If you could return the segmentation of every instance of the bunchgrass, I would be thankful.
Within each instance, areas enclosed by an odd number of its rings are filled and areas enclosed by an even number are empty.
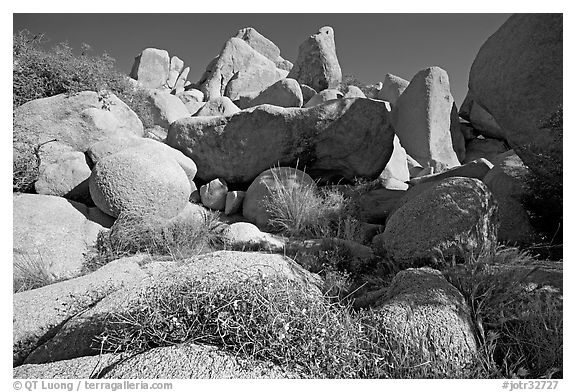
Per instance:
[[[112,260],[140,253],[144,253],[154,256],[169,256],[174,260],[180,260],[222,248],[222,242],[219,233],[218,214],[207,210],[202,220],[175,220],[169,221],[150,214],[143,213],[139,211],[124,211],[119,217],[110,230],[100,232],[98,236],[95,251],[87,260],[84,267],[86,271],[93,271]]]
[[[550,378],[562,374],[563,354],[563,292],[557,287],[543,285],[531,281],[530,275],[536,272],[538,267],[533,258],[527,253],[514,248],[500,248],[493,257],[481,258],[445,271],[447,279],[459,289],[467,300],[472,310],[472,316],[476,323],[477,335],[481,348],[481,361],[485,369],[489,369],[497,377],[509,377]]]
[[[35,289],[57,282],[60,279],[50,271],[51,264],[39,254],[38,257],[32,257],[28,255],[21,255],[15,254],[14,256],[15,260],[13,266],[13,292],[15,293]]]

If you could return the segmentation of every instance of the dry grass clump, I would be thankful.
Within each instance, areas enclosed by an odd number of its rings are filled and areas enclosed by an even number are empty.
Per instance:
[[[31,257],[27,255],[20,255],[14,254],[15,261],[13,267],[13,292],[15,293],[35,289],[57,282],[60,279],[50,271],[51,264],[39,255],[39,257]]]
[[[482,355],[478,358],[486,372],[496,377],[514,377],[543,378],[561,377],[563,362],[563,295],[561,289],[532,282],[530,278],[538,269],[534,259],[528,254],[515,248],[500,248],[493,257],[480,259],[445,271],[447,279],[460,290],[470,304],[477,329],[477,336],[480,343]]]
[[[219,224],[217,213],[206,211],[202,220],[176,220],[168,221],[151,214],[147,214],[140,211],[126,211],[121,214],[110,230],[100,232],[97,239],[96,252],[89,257],[85,264],[86,271],[93,271],[105,264],[115,259],[141,253],[159,256],[169,256],[175,260],[184,259],[221,248],[221,241],[218,228]]]

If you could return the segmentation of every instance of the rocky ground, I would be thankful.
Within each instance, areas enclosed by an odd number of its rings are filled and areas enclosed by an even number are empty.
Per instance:
[[[326,377],[555,377],[562,376],[562,260],[531,256],[543,236],[524,200],[534,192],[530,178],[536,173],[561,184],[552,169],[542,164],[542,153],[561,159],[561,135],[542,125],[562,104],[562,20],[550,15],[514,15],[481,47],[470,72],[469,94],[460,109],[454,104],[447,73],[439,67],[424,68],[408,81],[388,73],[377,87],[343,86],[332,27],[323,27],[301,44],[295,64],[281,57],[279,48],[253,28],[245,28],[229,39],[198,82],[187,81],[188,69],[180,58],[150,47],[137,56],[129,79],[132,85],[147,92],[143,103],[152,114],[154,126],[147,127],[131,108],[110,91],[85,91],[32,100],[17,107],[14,114],[15,183],[30,183],[13,194],[14,228],[13,366],[15,378],[287,378]]]

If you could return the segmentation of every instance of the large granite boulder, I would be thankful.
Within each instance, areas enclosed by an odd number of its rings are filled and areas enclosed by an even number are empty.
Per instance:
[[[243,215],[249,221],[255,224],[263,230],[271,229],[270,220],[272,216],[266,204],[268,199],[273,196],[278,189],[285,189],[290,190],[295,188],[310,187],[316,189],[316,184],[312,178],[307,174],[297,169],[289,167],[276,167],[264,171],[253,181],[246,192],[243,205]]]
[[[380,300],[381,304],[375,307],[365,322],[368,326],[368,334],[375,333],[381,334],[395,356],[405,358],[402,367],[423,367],[429,371],[425,373],[441,375],[460,371],[475,360],[477,348],[475,337],[475,330],[470,309],[463,295],[436,270],[426,267],[417,269],[410,268],[399,272],[392,281],[384,298]]]
[[[554,130],[547,128],[541,128],[542,122],[547,120],[563,103],[563,14],[516,14],[510,17],[481,47],[471,67],[469,79],[469,87],[474,101],[492,115],[494,119],[504,132],[507,141],[529,168],[535,171],[543,170],[538,155],[543,152],[550,152],[561,165],[562,159],[562,136],[556,137]]]
[[[396,189],[405,190],[409,187],[404,183],[410,180],[410,174],[408,168],[406,151],[402,146],[397,136],[394,136],[393,153],[384,170],[380,175],[385,188],[390,189]]]
[[[451,177],[461,177],[474,178],[482,180],[494,166],[491,162],[483,158],[481,158],[463,165],[452,168],[440,173],[421,176],[413,178],[408,182],[412,185],[420,184],[423,183],[439,181]]]
[[[72,277],[81,274],[85,261],[85,257],[96,244],[98,232],[112,226],[113,219],[105,215],[97,209],[56,196],[14,193],[13,198],[13,250],[14,280],[30,278],[26,274],[33,274],[43,271],[54,278],[54,280]]]
[[[498,155],[510,150],[505,141],[496,139],[476,138],[476,139],[469,141],[466,147],[466,153],[464,163],[468,163],[473,161],[479,159],[483,158],[491,161]]]
[[[147,48],[142,51],[135,59],[130,75],[130,77],[138,81],[143,87],[154,89],[162,87],[166,82],[169,79],[171,64],[169,55],[167,51],[153,48]]]
[[[483,177],[483,181],[494,195],[499,205],[498,214],[500,225],[497,238],[501,241],[519,245],[527,245],[536,241],[536,233],[530,222],[529,216],[522,204],[524,198],[529,194],[530,190],[526,180],[529,175],[529,170],[517,155],[513,149],[497,156],[493,159],[494,163],[494,167]]]
[[[271,41],[262,35],[255,29],[251,27],[247,27],[239,30],[235,37],[243,40],[255,50],[275,63],[276,67],[289,72],[292,67],[292,63],[284,59],[280,55],[280,49]]]
[[[13,362],[15,366],[20,365],[31,352],[42,343],[53,337],[67,320],[97,303],[111,293],[122,287],[138,282],[146,276],[138,263],[142,261],[142,256],[116,260],[109,263],[95,272],[73,279],[42,287],[37,289],[14,294],[13,299]]]
[[[141,150],[135,147],[101,158],[93,169],[89,184],[91,196],[97,207],[109,215],[116,217],[123,211],[145,211],[168,219],[177,215],[187,204],[192,191],[188,175],[176,159],[170,159],[168,154],[154,152],[150,149]]]
[[[156,89],[150,91],[147,99],[147,103],[149,106],[152,113],[154,124],[166,129],[168,129],[171,123],[181,118],[189,117],[190,113],[184,103],[177,97],[171,94],[167,90],[165,91]]]
[[[294,79],[286,78],[275,83],[261,92],[253,99],[248,101],[243,107],[251,107],[263,104],[269,104],[282,107],[301,107],[303,104],[303,100],[302,91],[298,82]]]
[[[483,252],[492,252],[496,246],[498,222],[497,217],[497,205],[493,196],[487,187],[480,180],[460,177],[452,177],[436,183],[426,183],[422,191],[417,193],[397,209],[388,219],[384,233],[375,237],[376,243],[386,250],[389,257],[402,266],[408,267],[427,264],[440,265],[451,260],[462,261],[471,256],[477,256]]]
[[[344,96],[339,90],[335,89],[327,89],[319,92],[309,99],[304,106],[306,108],[314,107],[328,101],[336,99],[343,98]]]
[[[197,112],[192,114],[197,117],[206,116],[229,116],[236,113],[240,111],[240,108],[235,105],[228,97],[222,96],[224,97],[219,97],[213,98],[204,103],[201,107]]]
[[[240,38],[233,37],[227,41],[219,55],[208,65],[204,74],[197,84],[207,100],[225,95],[234,101],[247,94],[261,91],[284,77],[286,74],[277,69],[275,63],[251,47],[247,42]]]
[[[311,36],[300,45],[298,57],[288,76],[290,78],[296,79],[299,83],[308,85],[317,91],[321,91],[330,88],[338,88],[342,78],[342,72],[337,58],[334,37],[334,30],[330,27],[326,26],[319,29],[317,33]]]
[[[38,183],[35,190],[39,193],[66,197],[81,200],[88,196],[85,185],[89,176],[88,167],[84,155],[89,146],[100,140],[119,135],[143,137],[144,131],[142,123],[136,114],[124,103],[113,94],[87,91],[68,96],[64,94],[30,101],[14,109],[13,146],[14,165],[18,166],[24,160],[29,161],[32,157],[28,154],[22,154],[22,151],[38,149],[39,169]]]
[[[451,96],[448,75],[444,70],[438,67],[431,67],[418,72],[396,102],[391,115],[393,127],[407,153],[424,167],[432,167],[436,172],[459,165],[460,163],[453,147],[451,132],[452,114],[454,100]]]
[[[358,98],[335,100],[309,109],[293,108],[284,108],[268,105],[247,109],[228,117],[193,117],[176,121],[169,129],[167,144],[181,151],[194,160],[198,167],[198,177],[206,182],[219,177],[231,184],[250,182],[263,171],[275,165],[296,166],[306,166],[308,173],[314,177],[333,179],[361,177],[376,178],[386,166],[393,149],[393,132],[388,126],[388,112],[384,103],[367,99]]]
[[[390,74],[386,74],[382,86],[377,95],[378,99],[387,101],[394,105],[400,96],[408,86],[410,82],[400,77]]]

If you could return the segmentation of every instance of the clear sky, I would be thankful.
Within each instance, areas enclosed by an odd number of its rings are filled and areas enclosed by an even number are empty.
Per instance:
[[[34,33],[43,33],[50,39],[49,46],[65,40],[77,50],[83,42],[92,46],[95,55],[106,51],[117,60],[117,69],[129,74],[135,56],[145,47],[154,47],[166,50],[182,59],[190,69],[188,80],[197,81],[212,58],[218,54],[226,40],[243,27],[254,27],[278,46],[284,58],[293,62],[297,57],[299,44],[324,25],[334,27],[337,55],[344,75],[353,75],[367,84],[382,81],[386,73],[391,73],[409,80],[421,69],[435,65],[444,68],[449,74],[452,92],[459,106],[466,95],[469,69],[480,46],[511,14],[13,14],[13,31],[27,29]]]

